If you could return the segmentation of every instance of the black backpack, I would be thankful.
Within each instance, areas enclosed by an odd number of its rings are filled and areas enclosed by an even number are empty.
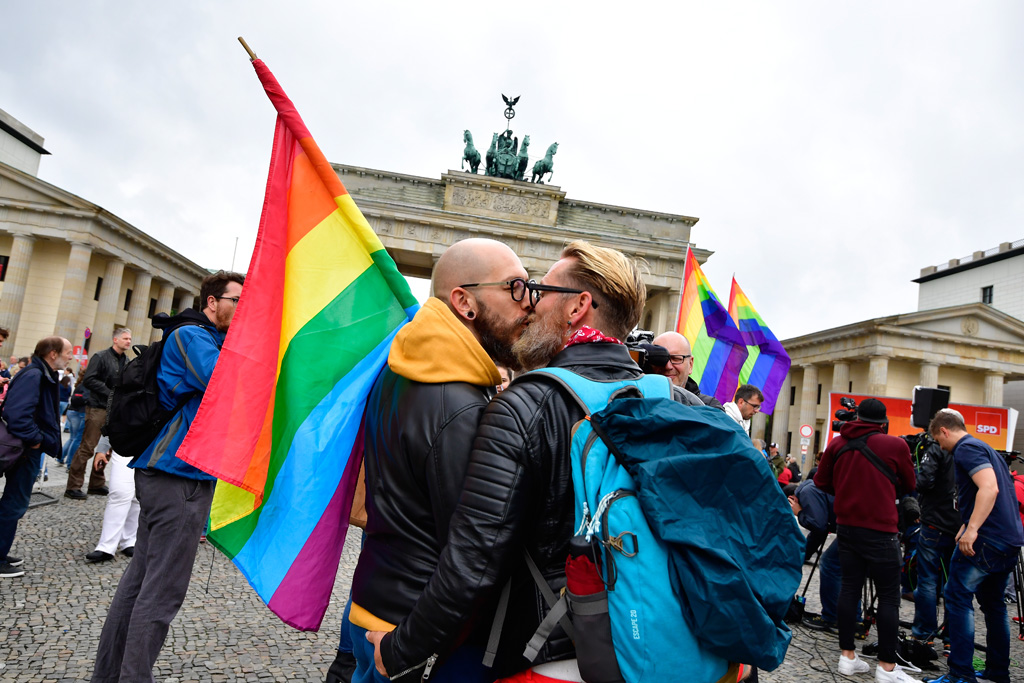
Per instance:
[[[132,346],[137,356],[124,365],[108,397],[106,420],[101,433],[108,437],[113,451],[119,455],[134,459],[142,455],[166,424],[192,397],[201,392],[193,392],[181,397],[173,409],[167,410],[160,401],[157,375],[162,357],[163,345],[173,331],[181,327],[192,325],[203,326],[197,322],[169,318],[166,314],[158,314],[153,321],[153,327],[164,329],[163,338],[147,346],[141,345]]]

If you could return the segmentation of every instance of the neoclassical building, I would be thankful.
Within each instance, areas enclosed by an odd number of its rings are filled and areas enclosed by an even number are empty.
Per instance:
[[[94,351],[107,347],[115,325],[132,327],[136,343],[149,343],[153,330],[148,321],[156,313],[193,307],[200,282],[209,272],[103,208],[36,177],[40,159],[45,153],[43,138],[0,109],[0,325],[12,333],[1,354],[28,356],[40,338],[55,334],[69,338],[75,345],[86,346],[85,329],[95,335]]]
[[[1004,406],[1003,383],[1024,379],[1024,322],[991,306],[977,302],[873,319],[785,340],[783,344],[792,359],[792,368],[772,417],[771,440],[777,442],[784,453],[799,454],[799,425],[808,424],[814,428],[813,452],[825,448],[821,441],[829,415],[828,392],[844,392],[911,399],[914,385],[949,388],[951,403]],[[810,456],[804,464],[805,472],[812,465]]]
[[[649,271],[645,276],[649,300],[641,320],[641,328],[661,332],[674,328],[688,245],[692,249],[701,264],[713,253],[690,243],[691,230],[698,218],[569,198],[560,187],[491,177],[452,170],[437,179],[338,164],[332,165],[403,274],[428,278],[436,261],[450,244],[469,237],[487,237],[503,241],[517,253],[532,277],[540,278],[557,259],[564,244],[581,238],[646,260]]]

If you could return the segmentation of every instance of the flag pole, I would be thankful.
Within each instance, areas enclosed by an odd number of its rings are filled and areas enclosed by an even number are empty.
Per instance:
[[[686,269],[685,265],[688,261],[691,249],[689,243],[687,246],[687,255],[684,259],[684,271],[679,292],[679,302],[677,303],[675,315],[675,327],[673,328],[676,332],[681,334],[679,327],[681,319],[681,308],[683,300],[683,293],[685,289],[686,282],[685,277],[686,273]]]
[[[250,48],[246,42],[243,37],[239,36],[238,40],[249,55],[251,61],[257,60],[258,58],[254,52]]]

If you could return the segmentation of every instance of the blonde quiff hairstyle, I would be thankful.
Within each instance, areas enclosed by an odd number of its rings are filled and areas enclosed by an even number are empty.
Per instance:
[[[607,328],[601,331],[624,340],[639,322],[646,300],[646,287],[642,278],[642,263],[628,257],[620,251],[594,245],[584,241],[574,241],[564,247],[560,258],[571,258],[575,260],[565,275],[575,287],[590,292],[598,304],[596,314]]]

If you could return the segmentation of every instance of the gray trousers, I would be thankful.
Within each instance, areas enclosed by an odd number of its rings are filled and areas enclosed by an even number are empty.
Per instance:
[[[149,469],[135,469],[136,495],[140,505],[139,525],[134,555],[119,583],[102,630],[92,678],[93,683],[146,683],[154,681],[152,670],[171,624],[186,596],[199,543],[210,512],[215,482],[187,479]]]

